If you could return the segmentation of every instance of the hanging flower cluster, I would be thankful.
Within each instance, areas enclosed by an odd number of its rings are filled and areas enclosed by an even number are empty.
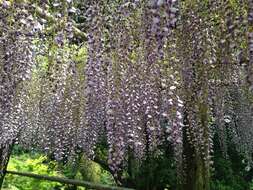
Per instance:
[[[108,146],[108,164],[115,175],[123,169],[130,154],[139,160],[157,152],[157,147],[165,142],[174,145],[175,155],[180,166],[187,156],[184,150],[186,145],[209,170],[212,153],[212,134],[218,132],[222,149],[226,152],[226,125],[234,123],[232,133],[237,143],[251,145],[249,136],[252,132],[250,116],[252,111],[252,103],[248,97],[252,85],[253,1],[248,0],[248,21],[243,23],[245,15],[242,9],[238,10],[238,14],[233,12],[229,1],[219,2],[215,1],[190,4],[174,0],[124,1],[88,1],[84,4],[79,3],[80,10],[76,9],[73,1],[50,2],[39,1],[34,4],[13,2],[3,0],[0,4],[0,127],[1,134],[0,147],[1,154],[8,156],[10,148],[15,140],[26,147],[38,148],[50,154],[54,159],[68,161],[69,157],[81,151],[93,158],[96,146],[102,138],[106,137]],[[75,35],[81,35],[87,42],[83,50],[87,52],[80,63],[72,53],[79,42]],[[82,30],[73,20],[83,20],[87,22]],[[201,10],[210,6],[210,15],[204,14]],[[210,129],[210,123],[213,118],[217,129]],[[248,38],[244,40],[242,33],[247,31]],[[246,69],[239,64],[243,63],[247,65]],[[242,150],[251,152],[249,147],[245,146],[247,150]],[[243,48],[247,41],[248,49]],[[246,55],[249,59],[241,59]],[[231,89],[232,85],[239,89]],[[247,125],[243,130],[240,126]],[[243,91],[243,95],[237,94]],[[251,104],[248,108],[245,104]]]
[[[0,77],[0,130],[1,134],[0,147],[1,156],[0,163],[1,167],[6,167],[10,153],[11,148],[16,139],[19,135],[21,130],[26,124],[26,109],[24,106],[24,102],[27,97],[26,89],[24,82],[30,78],[32,66],[34,65],[34,54],[32,41],[35,36],[34,26],[36,25],[36,22],[32,15],[27,12],[29,5],[25,5],[21,3],[11,3],[8,1],[2,1],[0,4],[1,13],[0,14]]]

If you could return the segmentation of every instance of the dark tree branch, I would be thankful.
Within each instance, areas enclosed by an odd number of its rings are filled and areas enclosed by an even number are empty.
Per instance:
[[[58,22],[59,21],[52,16],[52,15],[41,8],[37,6],[36,5],[35,10],[36,14],[45,19],[49,21],[50,22],[57,24]],[[87,40],[87,36],[86,33],[83,32],[74,25],[73,27],[73,31],[75,36],[84,40],[85,41]]]
[[[111,186],[99,184],[92,183],[85,181],[75,180],[71,179],[63,178],[52,176],[41,175],[30,173],[24,172],[10,171],[6,171],[7,174],[17,175],[22,176],[29,177],[41,180],[45,180],[57,182],[65,184],[69,184],[74,185],[85,187],[98,190],[135,190],[133,189],[121,187]]]

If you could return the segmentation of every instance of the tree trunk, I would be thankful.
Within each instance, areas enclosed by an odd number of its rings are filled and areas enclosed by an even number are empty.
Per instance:
[[[0,190],[2,187],[3,183],[6,172],[6,168],[8,168],[4,166],[3,162],[4,158],[3,153],[3,149],[0,149],[0,169],[1,167],[0,176]]]
[[[80,166],[80,162],[82,155],[83,154],[79,154],[76,156],[76,160],[74,162],[72,161],[71,160],[69,164],[68,162],[68,167],[72,168],[71,169],[71,172],[69,176],[68,174],[68,178],[73,179],[75,179],[78,172],[79,166]],[[69,184],[63,189],[68,190],[77,190],[77,185]]]
[[[209,95],[208,76],[210,70],[209,67],[204,64],[206,47],[205,44],[200,43],[199,38],[204,38],[207,36],[195,35],[200,28],[205,28],[205,25],[193,25],[187,23],[193,23],[201,21],[201,18],[191,12],[186,12],[184,16],[190,21],[188,22],[184,22],[182,30],[182,36],[184,40],[182,43],[182,52],[184,56],[183,62],[184,66],[182,70],[183,89],[184,111],[183,143],[183,170],[184,172],[182,190],[210,190],[209,180],[210,176],[209,165],[210,158],[209,153],[210,147],[209,140],[208,117],[209,106],[208,99]],[[198,7],[192,7],[193,10]]]
[[[9,160],[11,155],[13,144],[11,145],[6,145],[6,147],[2,147],[0,150],[0,170],[1,168],[0,173],[0,189],[2,189],[2,187],[6,173]]]
[[[210,183],[209,185],[210,179],[209,168],[207,168],[207,166],[205,162],[204,156],[199,153],[196,149],[190,142],[188,137],[187,136],[187,127],[189,126],[189,122],[187,119],[187,113],[185,113],[184,120],[183,137],[183,152],[184,158],[183,162],[184,169],[184,173],[183,190],[209,190],[210,188]]]

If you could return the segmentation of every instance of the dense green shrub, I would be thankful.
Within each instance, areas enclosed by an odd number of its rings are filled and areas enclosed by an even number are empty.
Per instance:
[[[8,165],[8,170],[17,171],[28,172],[32,172],[32,173],[56,176],[59,176],[59,172],[55,171],[56,163],[54,162],[50,162],[46,164],[44,163],[47,157],[39,155],[22,154],[20,155],[11,157],[10,161]],[[5,176],[4,187],[5,188],[9,190],[48,190],[52,189],[56,186],[60,184],[55,182],[50,182],[42,180],[39,180],[31,178],[12,175],[9,174]]]

